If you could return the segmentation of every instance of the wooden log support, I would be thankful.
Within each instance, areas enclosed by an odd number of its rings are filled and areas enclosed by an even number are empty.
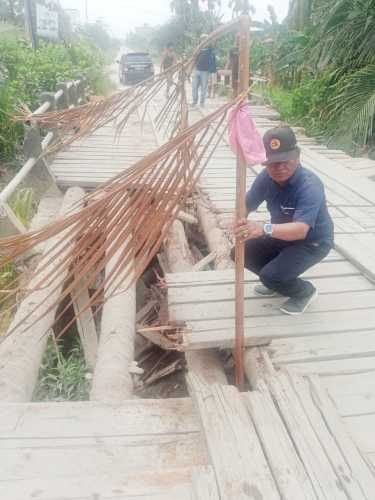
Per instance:
[[[201,271],[206,269],[215,259],[217,254],[215,253],[217,252],[212,252],[206,256],[198,262],[193,266],[193,271]]]
[[[185,222],[189,224],[198,224],[198,219],[194,216],[186,212],[181,210],[178,214],[178,219],[183,222]]]
[[[108,298],[103,307],[100,339],[99,343],[97,359],[90,396],[90,400],[111,404],[119,403],[131,398],[133,391],[133,381],[129,369],[134,359],[136,324],[136,283],[128,287],[133,275],[129,274],[111,298],[111,286],[106,293]],[[109,276],[117,264],[123,249],[121,248],[106,265],[106,275]]]
[[[10,326],[9,331],[23,320],[23,327],[16,333],[5,339],[0,345],[0,402],[30,402],[37,379],[40,365],[48,337],[47,333],[54,323],[57,305],[41,318],[42,310],[34,311],[36,304],[43,302],[45,312],[58,301],[63,285],[55,290],[51,291],[52,286],[35,291],[22,302]],[[75,211],[80,209],[79,201],[84,197],[84,191],[80,188],[70,188],[65,196],[60,213],[62,216],[75,205]],[[71,247],[67,247],[43,272],[36,271],[36,276],[30,284],[30,288],[35,287],[42,277],[47,275],[58,263],[63,261]],[[65,238],[65,231],[49,241],[46,247],[46,252]],[[35,325],[31,329],[27,328],[36,321]],[[61,282],[64,276],[59,276]]]
[[[95,367],[98,345],[98,338],[92,308],[85,309],[90,300],[89,291],[85,283],[82,283],[82,287],[78,291],[77,295],[73,301],[74,310],[77,317],[77,328],[82,343],[86,364],[89,370],[93,371]]]
[[[187,241],[183,225],[178,219],[170,228],[166,245],[166,253],[170,270],[174,273],[192,271],[193,264],[194,260]],[[209,384],[215,383],[226,384],[227,381],[225,373],[217,351],[213,350],[205,351],[190,351],[186,353],[186,359],[189,372],[198,375]]]
[[[209,248],[210,252],[215,252],[216,256],[214,261],[216,270],[230,269],[234,267],[234,264],[230,256],[231,251],[231,247],[229,242],[225,235],[223,230],[219,227],[217,219],[214,213],[212,212],[204,201],[198,201],[197,206],[198,217],[206,240]]]
[[[186,237],[183,224],[177,219],[172,225],[168,233],[167,239],[167,243],[165,247],[166,251],[166,255],[170,269],[174,272],[182,272],[191,270],[193,266],[194,262]]]

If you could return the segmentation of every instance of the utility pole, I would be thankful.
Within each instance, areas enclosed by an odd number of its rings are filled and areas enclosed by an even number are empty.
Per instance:
[[[244,352],[245,348],[244,333],[244,282],[245,246],[243,241],[239,237],[236,239],[235,252],[236,261],[235,266],[235,310],[236,314],[235,325],[235,380],[238,388],[243,388],[244,382]],[[249,88],[250,70],[249,54],[250,50],[250,19],[248,15],[241,15],[240,22],[239,73],[238,94],[244,92]],[[240,153],[237,158],[236,200],[236,220],[246,219],[245,195],[246,197],[246,163]]]
[[[33,21],[33,0],[25,0],[25,25],[26,33],[28,34],[31,41],[32,46],[34,50],[37,48],[37,37],[35,31],[35,25]]]

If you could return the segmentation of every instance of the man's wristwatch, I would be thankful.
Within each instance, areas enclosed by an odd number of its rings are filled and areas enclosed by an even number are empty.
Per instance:
[[[269,223],[266,223],[263,228],[264,234],[267,236],[272,237],[273,233],[273,225]]]

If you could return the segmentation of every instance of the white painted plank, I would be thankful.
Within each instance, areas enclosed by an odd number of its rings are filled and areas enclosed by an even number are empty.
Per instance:
[[[297,363],[289,366],[294,372],[305,375],[309,375],[313,374],[324,375],[350,374],[363,373],[370,371],[375,371],[375,356],[368,356],[370,357],[350,358],[335,360],[310,362],[308,363]]]
[[[0,497],[5,500],[59,500],[139,500],[139,497],[143,500],[191,500],[190,468],[173,468],[161,471],[153,470],[143,472],[99,474],[89,475],[76,478],[62,479],[38,478],[30,480],[0,482]]]
[[[248,393],[244,395],[244,399],[247,405],[269,464],[277,483],[282,499],[316,499],[317,497],[314,492],[312,485],[298,454],[271,397],[268,389],[264,382],[260,381],[256,390]]]
[[[216,481],[214,469],[211,465],[206,467],[194,467],[192,471],[192,495],[191,500],[220,500],[220,498]]]
[[[327,394],[322,388],[317,377],[311,377],[309,380],[309,388],[312,395],[311,400],[308,396],[307,391],[307,385],[303,380],[294,379],[294,387],[299,393],[300,398],[311,421],[315,410],[315,420],[316,422],[323,417],[324,425],[315,426],[316,431],[318,432],[324,429],[324,433],[320,435],[320,440],[335,469],[336,473],[341,478],[341,483],[350,498],[372,500],[375,489],[375,477],[359,452],[349,435]],[[332,451],[337,450],[335,454]]]
[[[3,442],[0,449],[0,457],[3,482],[26,480],[35,480],[39,478],[66,479],[108,474],[112,475],[140,473],[154,469],[159,470],[206,464],[204,444],[199,433],[181,435],[137,436],[124,437],[116,435],[111,437],[95,436],[85,438],[41,439],[32,439],[24,440],[14,439]]]
[[[362,329],[375,329],[375,311],[373,308],[364,310],[353,310],[336,312],[306,313],[299,317],[291,318],[287,316],[281,316],[245,317],[245,345],[254,345],[254,340],[258,341],[261,339],[268,340],[277,338],[298,337],[328,333],[336,333],[355,332]],[[193,349],[213,347],[233,347],[235,326],[234,318],[227,319],[191,322],[187,324],[187,330],[183,335],[184,349]]]
[[[358,415],[375,414],[375,380],[374,373],[371,371],[358,374],[332,376],[328,377],[321,377],[321,381],[335,403],[340,415],[344,417],[354,416]]]
[[[188,434],[199,432],[200,425],[191,400],[187,398],[161,400],[129,400],[124,404],[105,405],[101,403],[89,402],[83,402],[8,404],[1,404],[0,433],[0,439],[2,443],[7,439],[51,438],[72,438],[113,435],[132,436],[140,435],[149,436],[164,434]]]
[[[365,356],[375,356],[375,331],[361,331],[339,334],[328,334],[309,337],[279,340],[275,340],[272,344],[269,349],[273,363],[281,365],[290,364],[293,366],[298,363],[325,360],[329,360],[353,358],[359,358]]]
[[[179,273],[167,274],[166,279],[169,287],[176,286],[182,286],[198,284],[203,282],[207,284],[222,283],[234,283],[234,270],[206,271],[192,273]],[[356,267],[346,261],[331,262],[327,261],[323,261],[306,272],[302,276],[307,279],[332,276],[356,275],[360,274]],[[245,281],[258,280],[258,277],[253,273],[245,269]]]
[[[234,299],[227,301],[219,301],[192,303],[174,305],[169,304],[170,317],[175,321],[182,321],[191,323],[197,321],[228,319],[235,317],[235,303]],[[375,314],[375,290],[363,291],[343,293],[334,293],[321,295],[310,305],[307,314],[320,313],[330,311],[363,310],[373,308]],[[265,317],[269,318],[281,316],[284,314],[280,311],[280,307],[285,301],[286,297],[264,298],[255,296],[245,299],[244,312],[247,318]]]
[[[375,414],[370,414],[368,415],[364,415],[349,417],[344,419],[346,426],[355,442],[360,450],[362,454],[366,455],[371,454],[375,455],[375,434],[374,430],[375,422]]]
[[[276,377],[270,377],[269,382],[271,393],[276,401],[287,429],[298,451],[300,457],[311,480],[318,498],[327,500],[340,499],[348,499],[343,490],[343,486],[339,482],[336,474],[332,467],[330,459],[326,454],[311,422],[300,401],[290,384],[285,375],[280,374]]]
[[[375,242],[375,236],[367,233],[366,234],[360,235],[360,234],[351,236],[339,235],[337,238],[336,244],[341,253],[353,262],[354,262],[356,266],[363,270],[371,279],[375,280],[375,262],[374,258]]]
[[[184,287],[170,287],[168,290],[168,301],[171,307],[179,304],[218,301],[223,301],[234,300],[234,284],[223,283],[219,283],[211,285],[201,282],[190,287],[187,285]],[[375,289],[375,285],[361,275],[353,276],[343,276],[339,278],[340,286],[340,293],[362,291]],[[317,279],[310,280],[318,289],[320,294],[324,294],[337,292],[337,285],[338,279],[334,277],[324,277]],[[245,281],[245,298],[255,297],[254,288],[258,282]]]

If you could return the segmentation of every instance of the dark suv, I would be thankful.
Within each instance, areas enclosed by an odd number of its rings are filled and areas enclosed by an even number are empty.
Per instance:
[[[130,53],[122,55],[121,59],[119,62],[120,65],[119,70],[120,82],[125,85],[130,84],[135,84],[154,76],[154,66],[150,57],[149,53],[143,52],[139,52],[135,53]]]

